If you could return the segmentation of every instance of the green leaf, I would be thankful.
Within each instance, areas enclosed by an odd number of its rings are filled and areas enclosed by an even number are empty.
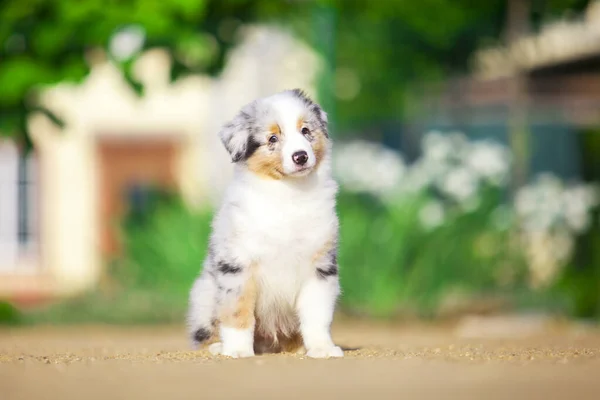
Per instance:
[[[18,58],[4,60],[0,66],[0,106],[15,105],[21,102],[31,89],[40,84],[52,82],[55,76],[52,71],[48,66],[29,58],[22,57]]]

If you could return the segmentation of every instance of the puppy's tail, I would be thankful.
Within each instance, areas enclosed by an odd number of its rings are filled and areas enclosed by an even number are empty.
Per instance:
[[[189,307],[187,317],[187,321],[188,333],[192,343],[192,347],[196,349],[204,342],[211,338],[215,330],[214,323],[217,289],[216,283],[209,274],[204,271],[195,281],[190,293],[189,300]]]

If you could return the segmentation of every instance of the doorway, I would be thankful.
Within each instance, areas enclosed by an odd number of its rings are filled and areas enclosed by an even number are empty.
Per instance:
[[[117,257],[121,252],[122,248],[120,237],[120,224],[125,214],[143,200],[145,190],[152,188],[170,191],[176,189],[176,182],[174,169],[177,153],[176,143],[172,140],[134,140],[104,139],[98,142],[100,174],[99,200],[100,210],[100,243],[102,255],[107,258]]]

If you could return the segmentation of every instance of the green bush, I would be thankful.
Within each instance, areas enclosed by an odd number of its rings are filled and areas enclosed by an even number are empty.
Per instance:
[[[156,199],[144,213],[139,215],[132,214],[127,217],[123,224],[124,255],[110,263],[107,275],[97,290],[59,303],[29,315],[28,321],[58,323],[84,322],[135,323],[181,322],[186,308],[189,290],[200,269],[206,250],[210,230],[211,212],[197,212],[189,210],[180,200],[168,196]]]
[[[0,301],[0,325],[15,325],[21,322],[22,317],[19,311],[13,306],[9,303],[4,301]]]
[[[401,312],[424,316],[435,314],[445,297],[455,293],[473,297],[497,294],[523,286],[524,278],[524,266],[517,254],[509,250],[509,229],[499,229],[493,226],[493,211],[497,206],[499,192],[489,189],[478,207],[468,212],[458,212],[447,217],[450,221],[433,228],[424,228],[419,218],[419,213],[427,202],[428,195],[422,194],[403,197],[396,202],[386,205],[369,196],[343,193],[339,200],[339,212],[341,220],[340,260],[341,280],[343,289],[342,306],[348,309],[372,315],[387,316]]]
[[[598,316],[598,268],[584,269],[567,268],[563,277],[554,286],[534,292],[528,285],[528,269],[519,247],[515,246],[510,215],[498,215],[501,192],[499,188],[487,187],[481,190],[477,206],[467,210],[451,204],[443,205],[446,212],[443,223],[429,227],[423,224],[421,212],[432,199],[432,194],[425,191],[385,201],[370,195],[341,191],[338,200],[340,227],[339,258],[342,290],[341,309],[348,312],[381,317],[405,315],[426,317],[438,315],[450,298],[457,297],[467,304],[477,305],[482,298],[508,298],[514,305],[567,311],[579,316]],[[191,212],[181,201],[167,198],[155,202],[145,214],[131,215],[123,222],[124,256],[110,264],[107,277],[96,291],[29,315],[29,320],[38,322],[181,323],[186,309],[188,292],[199,271],[207,248],[212,212]],[[598,230],[589,234],[585,247],[593,248],[598,242]],[[598,251],[587,251],[589,266],[598,263]]]
[[[125,256],[115,261],[112,270],[117,282],[124,287],[153,290],[166,295],[178,296],[187,298],[187,292],[199,271],[207,250],[212,212],[192,212],[178,199],[159,200],[155,206],[144,215],[140,216],[130,215],[124,222],[124,232],[123,236]]]
[[[577,243],[575,251],[576,255],[573,261],[564,272],[553,288],[553,292],[560,294],[566,297],[568,304],[567,312],[575,317],[589,319],[600,319],[600,225],[600,212],[596,212],[594,220],[597,221],[592,229],[580,238]]]

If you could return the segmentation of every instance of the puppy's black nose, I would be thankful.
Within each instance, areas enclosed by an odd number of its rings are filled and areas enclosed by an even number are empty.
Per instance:
[[[303,151],[298,151],[294,153],[293,152],[292,158],[294,163],[301,166],[305,164],[308,160],[308,155],[306,151],[302,150]]]

